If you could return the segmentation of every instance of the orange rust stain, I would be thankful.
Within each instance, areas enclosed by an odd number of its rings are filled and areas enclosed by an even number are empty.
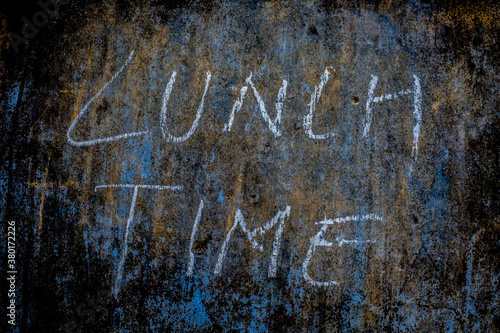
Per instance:
[[[7,21],[6,19],[2,19],[1,21],[0,19],[0,49],[7,49],[11,46],[9,37],[10,33],[7,30]]]
[[[46,188],[47,186],[54,187],[68,187],[75,186],[79,185],[79,183],[75,181],[67,181],[62,183],[60,182],[45,182],[45,181],[41,183],[35,182],[28,183],[28,186],[33,187],[42,187]]]
[[[453,10],[442,13],[441,16],[446,20],[454,22],[463,24],[469,27],[475,26],[475,23],[479,21],[484,25],[489,28],[498,27],[499,23],[498,19],[499,17],[487,7],[479,5],[468,4],[458,6]]]
[[[437,114],[439,110],[440,104],[439,96],[437,95],[435,95],[433,96],[435,101],[432,105],[433,106],[431,106],[434,113]]]
[[[232,225],[232,222],[230,222],[234,219],[235,209],[234,209],[230,212],[232,213],[228,216],[227,225],[226,231],[229,231]]]
[[[86,179],[86,183],[87,187],[91,182],[93,162],[93,154],[86,154],[85,163],[85,175],[87,175]],[[84,89],[80,89],[77,97],[77,101],[75,104],[75,110],[74,117],[76,117],[81,107],[84,93]],[[93,56],[93,49],[91,49],[89,55],[88,59],[87,72],[87,77],[84,79],[83,88],[89,77],[91,73],[91,68]],[[80,224],[82,225],[87,222],[87,213],[89,208],[88,205],[84,205],[84,208],[81,215],[81,220]],[[89,193],[85,190],[82,196],[82,200],[84,203],[88,203]],[[92,113],[92,110],[88,113]]]
[[[82,89],[79,90],[77,95],[75,104],[74,111],[71,121],[72,123],[76,117],[77,117],[78,113],[81,108],[82,104],[84,90],[86,83],[86,79],[84,79],[84,81],[82,85]]]
[[[40,234],[42,228],[43,222],[42,218],[44,202],[48,183],[47,184],[48,175],[48,171],[51,157],[49,152],[47,164],[46,166],[44,179],[43,184],[44,184],[42,192],[40,208],[39,209],[39,215],[38,228],[37,233]]]
[[[127,217],[123,219],[119,217],[120,216],[116,213],[116,209],[115,205],[113,205],[113,209],[116,219],[121,223],[125,223],[128,218],[128,214]]]
[[[400,194],[400,197],[403,197],[405,194],[406,182],[406,178],[403,178],[403,182]]]
[[[89,76],[91,72],[91,68],[93,56],[93,50],[91,50],[90,55],[88,58],[87,70],[87,74],[85,78],[84,79],[81,89],[77,89],[78,93],[77,93],[73,116],[71,122],[76,118],[83,104],[83,98],[86,84]],[[68,90],[66,91],[70,91],[72,90]]]

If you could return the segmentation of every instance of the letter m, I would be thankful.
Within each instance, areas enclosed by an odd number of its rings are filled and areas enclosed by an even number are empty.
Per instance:
[[[279,224],[278,228],[276,229],[273,244],[273,252],[271,256],[271,262],[269,266],[269,270],[268,277],[275,277],[277,268],[277,258],[281,242],[281,236],[283,231],[285,219],[289,217],[291,208],[288,204],[284,211],[279,211],[272,219],[272,220],[266,223],[261,227],[251,231],[247,229],[245,220],[240,209],[237,209],[235,216],[235,220],[224,241],[221,251],[219,255],[214,273],[216,275],[220,275],[223,262],[227,252],[229,242],[233,233],[238,226],[245,233],[253,248],[256,248],[263,252],[263,244],[259,244],[256,239],[257,235],[263,235],[277,224]]]

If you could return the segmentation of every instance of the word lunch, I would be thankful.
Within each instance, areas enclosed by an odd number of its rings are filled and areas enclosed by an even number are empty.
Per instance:
[[[405,96],[413,95],[413,116],[414,120],[413,129],[412,158],[417,159],[418,144],[422,121],[420,80],[417,76],[413,75],[414,84],[413,89],[405,89],[376,96],[375,91],[377,87],[378,76],[372,75],[369,85],[365,107],[366,111],[363,127],[363,138],[367,136],[370,130],[374,113],[373,108],[374,104],[401,98]],[[230,132],[237,113],[240,111],[250,88],[257,101],[261,116],[274,136],[279,137],[283,135],[282,126],[282,117],[287,93],[288,81],[283,79],[275,104],[276,116],[272,119],[253,79],[251,72],[238,92],[239,96],[234,102],[230,113],[228,122],[224,125],[223,132]],[[160,126],[163,139],[173,143],[181,143],[189,139],[200,125],[205,103],[205,98],[208,91],[212,76],[210,71],[206,72],[205,84],[201,100],[194,119],[188,131],[183,136],[176,136],[172,135],[167,122],[167,105],[174,88],[177,72],[173,71],[163,94],[160,115]],[[72,138],[72,133],[80,120],[85,114],[90,106],[123,71],[133,59],[134,51],[132,51],[126,61],[121,67],[82,108],[72,122],[67,132],[67,138],[69,143],[75,146],[82,147],[139,137],[147,135],[148,131],[126,133],[113,136],[90,139],[82,141],[78,141]],[[322,140],[335,137],[336,133],[330,132],[319,134],[313,132],[313,119],[324,88],[328,82],[331,74],[335,72],[335,68],[327,67],[321,76],[319,84],[315,86],[310,102],[306,107],[307,113],[303,118],[303,129],[309,139]]]

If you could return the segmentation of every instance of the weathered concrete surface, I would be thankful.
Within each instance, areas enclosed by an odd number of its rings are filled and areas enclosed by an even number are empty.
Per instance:
[[[6,36],[9,31],[22,34],[13,18],[5,17],[2,22],[4,38],[1,50],[1,222],[17,222],[17,326],[8,325],[2,316],[2,327],[19,332],[161,332],[165,331],[332,332],[490,332],[500,331],[499,126],[499,9],[497,3],[409,2],[382,1],[376,4],[333,3],[313,1],[185,3],[76,1],[60,6],[58,14],[16,53]],[[272,255],[281,220],[256,241],[263,249],[253,248],[246,234],[234,226],[240,211],[249,230],[264,226],[287,207],[279,247]],[[81,146],[68,141],[68,131],[82,109],[103,87],[107,87],[77,120],[70,136],[75,142],[146,132],[134,137]],[[282,79],[287,81],[280,123],[270,127],[263,116],[252,86],[245,79],[250,78],[272,120],[276,117]],[[205,90],[207,71],[211,74],[198,127],[184,142],[168,141],[168,134],[181,137],[190,131]],[[182,186],[181,190],[140,188],[130,217],[135,188],[96,188],[112,184]],[[305,120],[325,69],[328,75],[309,128]],[[247,94],[229,132],[224,130],[244,85]],[[319,242],[320,221],[351,216],[358,218],[326,226],[323,243]],[[162,104],[174,70],[177,75],[167,104],[162,127]],[[6,272],[6,242],[2,237],[2,272]],[[376,75],[372,97],[384,96],[384,101],[370,101],[370,87]],[[227,253],[216,271],[228,234]],[[275,278],[268,275],[274,259],[277,264]],[[310,137],[314,134],[336,133],[325,139]],[[113,83],[105,84],[126,64]],[[194,259],[190,275],[190,248]],[[2,295],[2,310],[9,300]]]

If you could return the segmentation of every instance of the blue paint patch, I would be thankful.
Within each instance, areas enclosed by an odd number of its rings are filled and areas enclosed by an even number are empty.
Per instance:
[[[14,87],[11,94],[10,93],[7,99],[8,109],[9,111],[13,111],[16,105],[17,105],[17,101],[19,96],[19,87],[20,83],[18,83],[16,87]]]
[[[202,327],[210,323],[209,317],[206,311],[203,303],[203,299],[207,296],[198,289],[197,289],[193,295],[193,299],[191,303],[191,308],[192,314],[191,318],[194,319],[194,326],[198,328],[198,327]]]
[[[219,193],[218,200],[218,202],[223,202],[224,200],[223,191],[222,189]]]

